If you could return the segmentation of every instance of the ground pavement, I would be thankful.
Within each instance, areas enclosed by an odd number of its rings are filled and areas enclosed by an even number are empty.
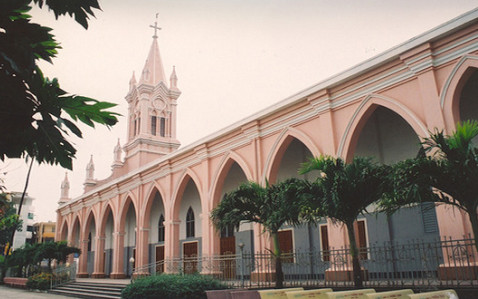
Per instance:
[[[2,285],[0,285],[0,298],[5,299],[15,298],[16,299],[26,299],[24,298],[33,299],[41,299],[45,298],[58,299],[71,299],[71,297],[40,292],[28,291],[28,290],[13,288]]]

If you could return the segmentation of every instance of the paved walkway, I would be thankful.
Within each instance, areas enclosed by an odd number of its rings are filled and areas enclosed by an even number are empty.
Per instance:
[[[0,299],[8,299],[13,298],[22,299],[26,298],[31,299],[39,299],[43,298],[60,299],[70,299],[72,298],[60,295],[31,291],[23,289],[14,288],[8,287],[4,285],[0,285]],[[131,282],[130,279],[99,279],[81,278],[77,278],[76,281],[79,282],[92,282],[101,283],[122,284],[128,284]]]
[[[22,289],[13,288],[2,285],[0,285],[0,298],[10,299],[11,298],[15,298],[22,299],[26,298],[31,299],[40,299],[44,298],[59,299],[71,299],[71,297],[67,297],[65,296],[46,293],[30,291]]]

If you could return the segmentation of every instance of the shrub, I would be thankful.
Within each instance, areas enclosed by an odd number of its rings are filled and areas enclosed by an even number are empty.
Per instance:
[[[50,284],[52,279],[53,279],[53,274],[44,272],[45,273],[42,273],[36,274],[28,278],[26,285],[28,288],[33,289],[46,290],[50,288]]]
[[[196,275],[179,275],[163,274],[161,275],[141,278],[126,287],[122,292],[122,298],[129,299],[151,299],[155,298],[170,299],[182,299],[186,298],[191,299],[196,299],[207,298],[205,290],[225,289],[228,287],[221,282],[208,276]]]

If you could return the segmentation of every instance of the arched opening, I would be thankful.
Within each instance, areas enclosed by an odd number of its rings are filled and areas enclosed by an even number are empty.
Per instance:
[[[67,234],[66,235],[63,239],[63,235],[60,240],[66,240],[68,241],[68,245],[75,247],[80,248],[80,235],[81,227],[78,216],[77,218],[76,216],[70,228],[72,231],[71,236],[71,240],[68,240],[67,239],[68,235],[68,232],[64,232]],[[73,261],[78,262],[78,260],[79,254],[75,253],[74,255],[70,255],[69,259],[68,257],[68,262],[72,264]],[[66,226],[66,221],[65,224]]]
[[[95,255],[96,237],[96,223],[95,218],[93,212],[90,212],[86,222],[85,232],[86,234],[85,235],[87,239],[87,272],[90,277],[94,270]]]
[[[219,253],[222,255],[231,255],[236,253],[237,244],[242,243],[247,251],[253,251],[253,245],[251,241],[252,239],[253,229],[252,224],[242,224],[236,233],[233,227],[220,231]],[[238,188],[240,184],[247,182],[247,177],[237,162],[233,162],[228,169],[224,169],[227,173],[221,188],[220,196],[221,200],[225,194]]]
[[[270,183],[279,183],[290,178],[314,179],[314,173],[310,173],[303,175],[299,175],[299,170],[302,164],[306,162],[314,156],[306,145],[298,139],[288,135],[281,145],[274,159],[272,171],[270,174]],[[279,232],[279,245],[283,254],[290,254],[296,251],[312,251],[318,248],[318,227],[314,225],[305,224],[300,226],[292,227],[288,225],[284,225]],[[285,273],[292,275],[293,273],[287,266],[288,263],[292,263],[294,259],[288,258],[283,259]],[[308,269],[304,271],[315,271],[314,269]],[[316,274],[309,272],[306,274]]]
[[[420,141],[417,135],[410,125],[399,115],[390,109],[380,106],[375,106],[373,111],[365,122],[360,133],[352,156],[372,157],[376,162],[391,164],[409,158],[416,157],[420,147]],[[395,242],[405,242],[410,239],[433,240],[439,236],[435,207],[424,204],[419,206],[405,207],[390,217],[382,214],[365,215],[359,218],[356,227],[356,234],[359,241],[359,247],[366,247],[372,243]],[[373,212],[373,207],[369,207],[369,212]]]
[[[473,72],[464,85],[459,97],[459,121],[474,120],[478,120],[478,70],[473,68]]]
[[[123,269],[127,276],[131,276],[136,265],[136,242],[137,238],[136,231],[137,223],[135,207],[131,200],[132,199],[128,199],[124,207],[126,211],[124,218],[124,249],[123,254],[124,258],[123,263]],[[129,262],[133,260],[133,263]]]
[[[277,155],[275,159],[274,163],[278,163],[278,167],[274,176],[276,177],[275,182],[280,182],[285,180],[289,178],[308,178],[309,174],[304,175],[300,175],[298,172],[301,165],[306,162],[313,156],[311,152],[302,142],[295,138],[290,137],[290,140],[286,140],[286,142],[282,145],[285,146],[285,150],[282,155]],[[273,175],[271,172],[271,178]]]
[[[64,223],[63,224],[61,228],[60,235],[60,240],[63,241],[69,241],[68,238],[68,224],[66,220],[62,222]]]
[[[165,210],[162,198],[159,192],[155,190],[152,196],[153,196],[151,207],[146,209],[146,213],[150,212],[149,226],[150,230],[149,237],[149,263],[156,263],[156,272],[160,273],[164,272],[164,265],[163,265],[165,257],[165,229],[164,220]]]
[[[301,141],[291,136],[287,136],[279,147],[273,161],[270,173],[268,179],[269,183],[273,184],[290,178],[308,178],[309,174],[303,175],[299,175],[298,171],[302,163],[307,162],[313,155],[310,149]]]
[[[104,234],[105,238],[104,253],[104,272],[106,276],[109,276],[112,271],[113,256],[114,244],[114,240],[113,236],[114,232],[114,223],[113,214],[110,206],[108,205],[105,212],[103,219],[104,223]]]
[[[378,106],[369,117],[362,129],[359,136],[356,147],[353,151],[355,156],[372,157],[378,162],[387,164],[391,164],[404,159],[415,157],[419,151],[420,141],[418,137],[410,125],[401,117],[396,113],[384,107]]]
[[[72,228],[72,241],[71,245],[79,248],[80,246],[80,225],[79,218],[76,218],[73,223]],[[77,256],[76,253],[75,256]]]
[[[201,219],[202,206],[201,205],[200,195],[195,183],[189,176],[181,199],[179,213],[179,219],[180,223],[179,228],[179,241],[181,254],[184,260],[183,266],[185,273],[194,273],[198,271],[197,264],[197,257],[201,255],[202,230],[201,223],[196,219]]]

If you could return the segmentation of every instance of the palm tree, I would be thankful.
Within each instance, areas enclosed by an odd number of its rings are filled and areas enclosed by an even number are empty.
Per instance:
[[[238,228],[241,223],[258,223],[262,225],[266,231],[270,233],[273,243],[273,250],[271,251],[275,259],[276,271],[276,288],[283,288],[283,277],[281,257],[281,250],[279,246],[278,231],[285,224],[296,225],[300,225],[299,216],[302,205],[301,195],[311,193],[305,191],[310,185],[306,181],[294,178],[291,178],[272,186],[268,184],[264,187],[254,182],[249,182],[241,184],[236,190],[225,194],[222,200],[216,208],[211,212],[211,218],[218,231],[231,225]]]
[[[459,208],[468,214],[474,235],[475,245],[478,251],[478,220],[477,216],[478,198],[478,148],[474,147],[472,140],[478,135],[478,121],[467,121],[458,125],[456,130],[451,136],[447,136],[441,131],[437,131],[422,142],[423,148],[418,157],[402,161],[394,165],[393,182],[393,191],[380,202],[380,206],[390,214],[405,205],[423,202],[434,202],[448,204]]]
[[[347,228],[353,267],[353,275],[355,287],[359,288],[363,288],[363,278],[360,268],[359,257],[353,224],[360,214],[366,212],[366,208],[380,199],[387,185],[386,180],[389,171],[389,167],[385,165],[373,163],[371,158],[355,157],[351,163],[347,164],[340,158],[335,158],[327,156],[313,158],[308,162],[303,164],[300,173],[304,174],[311,171],[319,171],[319,175],[314,183],[311,189],[313,193],[305,207],[304,212],[307,219],[312,222],[323,217],[329,217],[332,221],[344,224]]]

